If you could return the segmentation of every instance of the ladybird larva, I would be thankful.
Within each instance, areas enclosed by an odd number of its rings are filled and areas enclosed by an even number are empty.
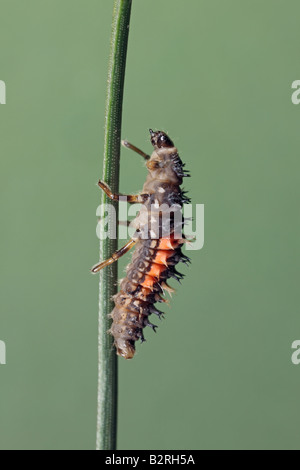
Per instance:
[[[149,316],[154,313],[160,317],[162,313],[153,305],[157,302],[166,302],[163,296],[164,290],[173,291],[166,281],[170,278],[174,278],[180,281],[183,275],[176,271],[175,266],[180,262],[189,263],[190,259],[182,253],[181,248],[186,240],[182,232],[184,222],[181,217],[176,221],[176,213],[181,215],[181,209],[184,203],[190,201],[180,187],[183,181],[183,177],[190,176],[184,166],[172,141],[165,132],[150,130],[151,142],[154,148],[152,155],[148,155],[127,141],[122,141],[123,145],[135,151],[144,157],[148,171],[147,177],[141,194],[127,196],[127,203],[143,203],[142,207],[136,218],[131,225],[137,230],[131,240],[122,248],[113,254],[111,258],[98,264],[91,269],[94,274],[118,259],[133,247],[135,247],[131,262],[128,266],[126,276],[120,284],[120,290],[114,297],[115,306],[110,315],[113,321],[109,333],[113,335],[117,354],[127,359],[131,359],[135,353],[135,342],[139,340],[144,341],[143,329],[148,325],[155,330],[156,326],[149,321]],[[113,194],[108,186],[100,180],[99,185],[112,200],[119,200],[124,195]]]

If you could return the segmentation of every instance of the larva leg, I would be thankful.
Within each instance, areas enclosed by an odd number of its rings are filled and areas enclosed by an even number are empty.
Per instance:
[[[115,252],[110,258],[96,265],[91,269],[92,273],[97,273],[102,269],[107,266],[110,265],[116,261],[125,254],[133,247],[136,242],[136,241],[131,239],[127,244],[120,249]]]
[[[119,226],[129,227],[130,226],[131,220],[119,220],[118,223]],[[101,221],[101,217],[99,217],[98,222],[100,222]]]
[[[128,195],[114,194],[111,190],[108,185],[100,180],[98,183],[98,185],[106,194],[110,199],[114,201],[118,201],[126,199],[128,203],[145,203],[149,196],[148,194],[134,195]]]
[[[142,156],[145,160],[149,160],[150,159],[150,155],[147,154],[132,144],[125,140],[122,140],[122,144],[123,146],[132,150]]]

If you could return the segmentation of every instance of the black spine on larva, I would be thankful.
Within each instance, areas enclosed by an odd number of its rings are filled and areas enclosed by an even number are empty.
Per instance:
[[[113,320],[110,332],[114,337],[117,353],[127,359],[132,358],[135,352],[135,342],[139,340],[144,341],[143,329],[147,326],[155,330],[156,326],[150,322],[149,315],[154,314],[160,317],[164,314],[153,305],[158,302],[165,302],[163,295],[165,290],[171,290],[166,281],[171,278],[181,281],[184,276],[174,268],[180,262],[189,263],[189,258],[182,253],[181,248],[185,240],[183,233],[178,239],[178,232],[182,230],[183,222],[176,223],[175,212],[185,203],[190,201],[185,192],[180,187],[184,177],[189,175],[184,166],[171,139],[162,131],[154,132],[150,130],[151,140],[154,150],[151,157],[147,162],[147,167],[149,171],[142,193],[150,195],[133,223],[136,228],[136,244],[132,259],[127,269],[126,277],[122,280],[118,294],[114,297],[115,307],[110,315]],[[170,232],[166,234],[166,226]],[[166,206],[170,211],[165,211]],[[157,210],[152,210],[154,206]]]

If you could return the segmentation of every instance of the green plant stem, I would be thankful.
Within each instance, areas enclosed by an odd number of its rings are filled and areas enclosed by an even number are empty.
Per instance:
[[[114,193],[119,193],[119,169],[123,94],[129,26],[132,0],[114,0],[111,42],[111,50],[109,64],[106,106],[103,179],[111,188]],[[117,262],[100,272],[99,297],[99,337],[98,388],[97,437],[96,450],[114,450],[116,446],[117,416],[117,359],[112,336],[107,334],[111,322],[107,316],[113,309],[112,296],[117,292]],[[107,227],[102,226],[100,236],[100,259],[104,260],[110,257],[113,252],[117,250],[117,238],[112,240],[111,236],[115,228],[113,219],[108,225],[108,237],[104,239],[104,232]],[[102,191],[102,217],[104,217],[104,204],[112,204],[117,214],[117,207]]]

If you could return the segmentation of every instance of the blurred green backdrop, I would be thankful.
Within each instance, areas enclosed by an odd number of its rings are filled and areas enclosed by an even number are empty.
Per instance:
[[[150,152],[148,127],[168,130],[193,176],[184,183],[195,203],[205,203],[205,246],[201,251],[191,252],[193,263],[175,297],[156,335],[147,330],[147,340],[131,363],[120,360],[119,449],[300,449],[299,412],[300,367],[291,364],[291,343],[300,337],[299,294],[299,180],[300,108],[291,104],[291,82],[300,78],[299,55],[299,0],[259,0],[133,0],[124,104],[123,137]],[[112,8],[112,0],[0,0],[0,78],[7,84],[7,104],[0,107],[1,184],[1,254],[0,339],[7,343],[7,365],[0,367],[0,449],[91,449],[95,448],[98,278],[90,276],[89,269],[98,259],[98,240],[96,236],[96,208],[101,198],[96,183],[102,172],[104,108]],[[134,192],[141,189],[146,173],[142,162],[129,151],[122,150],[121,191]],[[121,277],[128,258],[120,263]]]

